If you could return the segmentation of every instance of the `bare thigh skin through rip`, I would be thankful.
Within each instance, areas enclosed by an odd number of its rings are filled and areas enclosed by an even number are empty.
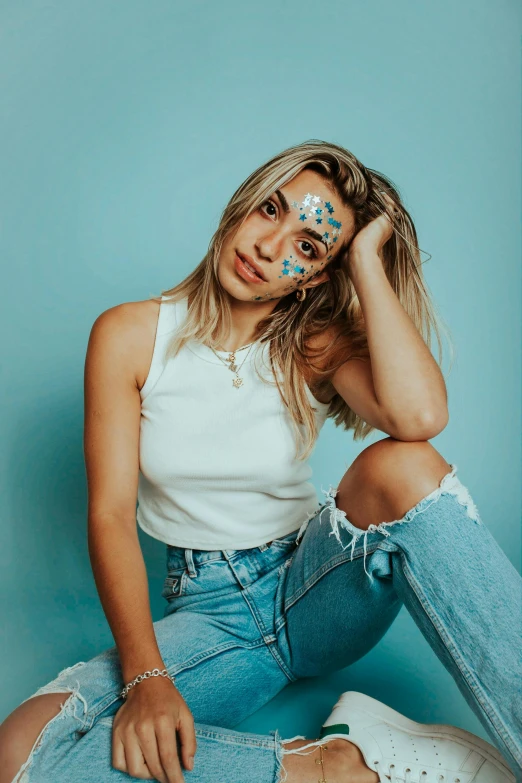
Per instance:
[[[0,783],[12,783],[24,763],[28,760],[39,737],[49,722],[60,713],[62,706],[73,694],[59,692],[43,694],[32,698],[19,705],[6,719],[0,727]]]

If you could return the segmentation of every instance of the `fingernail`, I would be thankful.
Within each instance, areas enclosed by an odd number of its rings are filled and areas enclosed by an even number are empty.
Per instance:
[[[192,770],[194,766],[194,756],[189,756],[189,769],[191,769]]]

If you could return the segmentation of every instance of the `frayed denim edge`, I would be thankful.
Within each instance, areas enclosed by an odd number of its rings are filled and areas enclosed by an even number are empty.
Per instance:
[[[70,716],[78,718],[77,709],[80,703],[83,709],[83,714],[87,713],[87,704],[84,698],[79,691],[79,682],[76,683],[76,688],[69,687],[60,684],[60,680],[77,668],[84,665],[84,662],[80,662],[70,667],[62,670],[52,682],[40,688],[31,696],[23,700],[23,703],[35,697],[49,693],[63,693],[68,695],[64,702],[60,704],[60,709],[58,713],[47,722],[38,735],[32,747],[28,757],[14,777],[12,783],[30,783],[29,768],[35,756],[42,744],[44,736],[51,726],[56,722]]]
[[[283,761],[284,755],[292,754],[303,755],[309,755],[313,753],[319,744],[324,744],[329,741],[332,737],[326,737],[319,740],[311,741],[305,745],[292,749],[284,750],[284,745],[299,739],[306,740],[305,735],[299,735],[283,740],[277,731],[271,732],[274,736],[275,748],[277,764],[275,783],[284,783],[287,779],[288,773],[284,766]],[[314,748],[307,752],[302,752],[312,746]],[[281,777],[281,773],[284,773],[284,777]]]
[[[303,735],[297,735],[288,739],[281,739],[277,732],[275,732],[276,751],[276,755],[278,763],[276,783],[283,783],[287,780],[288,774],[283,764],[283,757],[290,754],[297,755],[311,755],[320,745],[324,745],[332,740],[332,736],[328,736],[315,740],[311,740],[305,744],[293,749],[284,749],[284,745],[292,742],[296,740],[306,740],[307,738]],[[278,777],[282,771],[285,777]],[[310,750],[306,749],[313,748]]]
[[[325,504],[319,508],[315,514],[310,514],[300,528],[296,540],[298,544],[310,521],[318,512],[321,525],[323,511],[330,509],[330,524],[332,528],[330,535],[335,535],[343,551],[351,546],[351,559],[353,559],[355,547],[360,538],[363,537],[363,561],[365,573],[372,579],[366,568],[367,546],[367,537],[369,533],[379,533],[386,537],[390,536],[389,528],[394,525],[410,522],[416,515],[423,512],[439,499],[442,494],[453,494],[459,503],[465,507],[469,517],[479,524],[482,522],[479,515],[478,510],[468,490],[456,475],[458,469],[457,464],[450,464],[452,470],[442,478],[438,487],[422,499],[400,519],[387,522],[382,522],[378,525],[372,524],[365,530],[356,527],[348,520],[344,511],[336,507],[335,498],[339,489],[330,485],[329,490],[321,489],[326,498]],[[345,529],[352,535],[352,539],[347,545],[343,546],[339,530],[339,525]]]

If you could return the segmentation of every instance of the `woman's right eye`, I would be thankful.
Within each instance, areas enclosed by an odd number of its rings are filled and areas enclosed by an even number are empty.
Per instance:
[[[277,214],[277,210],[276,206],[271,200],[267,200],[261,205],[261,209],[262,209],[266,206],[268,207],[272,207],[274,211],[270,216],[274,216]]]

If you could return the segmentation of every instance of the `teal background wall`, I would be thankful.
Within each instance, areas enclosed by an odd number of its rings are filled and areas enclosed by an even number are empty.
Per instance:
[[[427,282],[456,343],[457,359],[447,380],[451,421],[433,443],[449,461],[455,462],[482,515],[510,559],[519,567],[520,477],[520,181],[520,6],[513,0],[440,0],[436,3],[331,0],[327,5],[308,1],[226,2],[109,0],[55,2],[3,0],[0,4],[1,163],[0,218],[2,373],[0,415],[1,481],[0,536],[2,717],[61,669],[111,646],[112,638],[97,598],[86,548],[86,490],[82,449],[84,355],[90,329],[98,314],[117,303],[145,298],[180,281],[201,260],[224,205],[240,182],[259,164],[284,147],[314,137],[349,147],[364,163],[392,177],[415,221],[421,248],[432,256],[424,265]],[[341,690],[363,690],[419,720],[454,723],[485,736],[480,725],[404,610],[383,641],[359,664],[328,677],[297,682],[237,727],[251,732],[279,728],[286,737],[301,732],[313,737]],[[377,433],[362,444],[327,423],[313,457],[316,489],[338,481],[357,453],[384,434]],[[157,541],[141,536],[149,572],[154,617],[161,617],[164,549]]]

